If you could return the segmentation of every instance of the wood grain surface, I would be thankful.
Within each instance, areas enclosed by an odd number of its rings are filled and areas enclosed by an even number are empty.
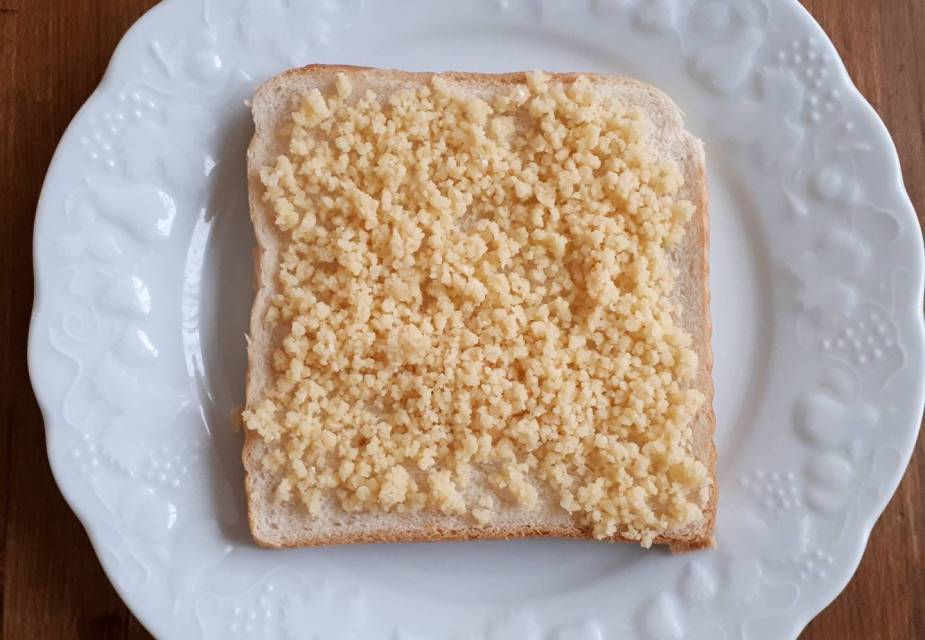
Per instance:
[[[151,0],[0,0],[0,208],[0,280],[0,513],[0,637],[6,640],[56,639],[123,640],[150,637],[127,610],[106,580],[83,530],[57,490],[46,460],[42,419],[31,390],[26,369],[26,340],[32,296],[31,238],[34,213],[46,167],[67,124],[98,83],[117,42],[134,20],[155,3]],[[804,0],[805,6],[813,13],[833,39],[857,85],[879,111],[897,142],[909,191],[922,219],[925,203],[925,0]],[[860,569],[844,593],[812,622],[802,636],[806,640],[925,639],[925,453],[922,440],[896,496],[874,530]]]

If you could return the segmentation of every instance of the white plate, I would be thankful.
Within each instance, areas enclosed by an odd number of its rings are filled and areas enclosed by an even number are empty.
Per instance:
[[[923,248],[919,227],[901,181],[895,150],[881,122],[852,85],[831,43],[804,10],[792,0],[500,0],[495,2],[234,0],[168,0],[151,11],[125,36],[98,91],[74,119],[55,156],[41,198],[35,232],[36,305],[30,336],[30,370],[46,421],[50,461],[62,491],[88,530],[106,571],[135,614],[157,637],[227,639],[285,638],[438,639],[791,638],[844,587],[859,562],[869,531],[897,485],[913,447],[923,408]],[[245,204],[244,149],[252,128],[244,101],[260,81],[287,67],[312,61],[414,69],[511,70],[589,70],[632,75],[665,89],[687,111],[689,127],[706,141],[713,206],[712,271],[717,428],[721,493],[717,550],[681,557],[625,546],[546,540],[266,551],[253,547],[246,533],[239,447],[230,416],[243,397],[244,335],[251,297],[251,234]]]

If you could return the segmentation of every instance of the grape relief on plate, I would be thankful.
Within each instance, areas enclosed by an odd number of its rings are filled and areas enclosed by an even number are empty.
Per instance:
[[[256,83],[237,47],[272,56],[278,69],[309,61],[364,11],[360,0],[319,3],[204,0],[199,25],[173,43],[160,36],[147,40],[140,69],[120,86],[108,86],[82,112],[77,139],[87,179],[63,198],[62,222],[46,268],[64,280],[62,313],[46,321],[46,339],[72,372],[59,406],[50,408],[64,425],[56,447],[67,456],[68,482],[84,483],[97,501],[77,510],[96,513],[89,532],[124,593],[139,591],[162,575],[176,611],[192,612],[203,638],[351,638],[450,638],[447,632],[424,636],[397,620],[385,629],[368,615],[373,603],[356,585],[287,569],[246,576],[235,589],[218,590],[207,577],[242,552],[229,532],[241,528],[240,497],[224,478],[214,478],[214,446],[189,386],[178,385],[173,363],[161,356],[172,337],[155,329],[170,324],[195,332],[198,308],[185,302],[172,309],[151,276],[178,263],[170,246],[190,244],[184,265],[201,265],[200,245],[176,240],[196,232],[194,221],[222,205],[213,189],[224,167],[236,167],[210,109],[233,101],[244,102]],[[870,143],[869,125],[846,100],[851,88],[831,49],[806,29],[780,29],[794,10],[787,2],[712,0],[499,0],[485,4],[487,10],[554,24],[557,12],[586,10],[595,20],[628,21],[639,34],[675,49],[690,78],[722,106],[711,126],[750,162],[780,176],[776,203],[765,212],[773,224],[792,226],[792,244],[780,261],[773,295],[791,310],[790,339],[816,361],[817,383],[794,396],[787,434],[801,442],[801,455],[789,468],[751,469],[723,492],[739,494],[741,509],[720,512],[718,551],[677,561],[677,580],[644,596],[617,620],[594,612],[551,625],[528,605],[487,614],[473,638],[543,638],[597,640],[616,638],[752,638],[773,629],[789,629],[804,584],[826,580],[833,570],[833,546],[855,544],[847,523],[862,520],[891,491],[906,454],[889,438],[890,408],[877,399],[909,360],[899,322],[912,291],[913,276],[889,265],[888,255],[900,236],[904,222],[890,211],[895,203],[864,180],[883,152]],[[187,369],[199,367],[195,352],[186,350]],[[212,483],[213,492],[189,491],[191,485]],[[334,608],[345,613],[343,619],[324,614]]]

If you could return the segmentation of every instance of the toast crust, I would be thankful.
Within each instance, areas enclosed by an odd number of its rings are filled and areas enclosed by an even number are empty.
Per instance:
[[[711,476],[711,490],[702,521],[684,530],[655,537],[654,544],[667,545],[674,554],[712,547],[719,487],[715,476],[716,452],[713,438],[715,426],[709,283],[709,225],[707,180],[702,142],[683,129],[680,109],[661,91],[634,79],[588,73],[546,73],[551,78],[567,81],[583,76],[592,80],[644,93],[657,104],[671,124],[680,126],[682,156],[678,159],[685,177],[685,197],[697,207],[681,247],[675,252],[676,262],[686,261],[679,283],[685,279],[686,291],[683,322],[692,334],[700,363],[696,386],[706,398],[695,419],[695,450]],[[267,248],[282,237],[271,223],[261,199],[263,188],[259,176],[261,150],[275,133],[265,126],[273,99],[291,90],[289,85],[316,78],[329,79],[341,71],[351,77],[370,73],[401,83],[428,81],[434,74],[473,87],[502,87],[525,82],[525,73],[487,74],[464,72],[409,72],[348,65],[312,65],[283,72],[264,83],[255,93],[252,103],[257,127],[247,150],[249,209],[257,240],[254,256],[256,294],[250,321],[246,383],[246,406],[255,405],[265,382],[266,344],[273,342],[263,323],[273,285],[274,265]],[[242,453],[249,528],[257,545],[273,549],[353,543],[481,540],[544,537],[596,540],[590,531],[568,522],[517,524],[513,526],[477,525],[439,514],[433,517],[441,523],[428,523],[407,527],[367,525],[350,531],[325,533],[286,530],[272,519],[273,509],[267,509],[268,498],[259,470],[263,441],[257,433],[246,429]],[[603,541],[638,543],[616,535]]]

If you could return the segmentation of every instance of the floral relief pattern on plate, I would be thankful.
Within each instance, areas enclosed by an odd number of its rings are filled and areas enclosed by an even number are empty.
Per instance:
[[[30,372],[46,419],[50,460],[62,491],[89,531],[105,569],[134,612],[159,638],[315,638],[491,639],[512,637],[565,640],[795,637],[804,624],[835,596],[860,559],[868,531],[899,481],[922,415],[922,251],[917,223],[901,185],[894,149],[882,125],[852,86],[830,42],[792,0],[508,0],[462,3],[271,0],[165,0],[137,24],[121,44],[100,88],[78,114],[59,147],[43,191],[36,227],[36,307],[30,334]],[[230,417],[243,395],[242,349],[250,291],[244,273],[253,241],[248,228],[242,155],[251,131],[246,101],[260,81],[289,66],[316,61],[440,68],[454,48],[440,45],[448,24],[471,25],[464,48],[474,70],[574,66],[577,55],[593,66],[650,79],[683,102],[711,154],[735,165],[730,178],[718,170],[711,177],[718,193],[742,191],[759,206],[756,233],[770,281],[774,335],[754,337],[774,343],[766,394],[740,436],[725,431],[742,427],[717,384],[722,487],[716,550],[683,558],[575,542],[574,562],[590,561],[589,577],[563,568],[562,547],[547,541],[507,542],[488,568],[477,564],[494,546],[444,545],[440,554],[399,554],[392,546],[268,552],[248,542],[239,459],[240,441]],[[463,569],[490,575],[502,591],[460,593]],[[534,596],[537,577],[564,585],[543,599]],[[736,211],[719,197],[716,234]],[[537,43],[522,58],[505,46],[507,41]],[[717,376],[736,377],[734,363],[717,357]],[[737,293],[715,288],[715,311]]]

